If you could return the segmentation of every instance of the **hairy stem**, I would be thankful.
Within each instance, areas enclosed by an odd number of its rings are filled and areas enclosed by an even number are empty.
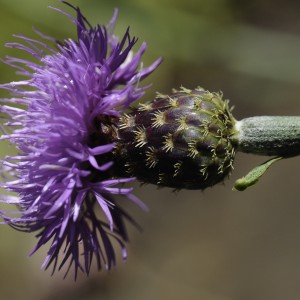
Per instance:
[[[238,151],[249,153],[274,156],[281,156],[285,157],[299,155],[300,153],[300,117],[296,116],[261,116],[259,117],[250,117],[236,122],[235,127],[237,131],[236,135],[232,138],[238,143]]]

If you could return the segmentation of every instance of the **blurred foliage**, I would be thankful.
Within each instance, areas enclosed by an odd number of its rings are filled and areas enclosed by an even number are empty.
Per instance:
[[[137,188],[137,193],[150,207],[151,213],[145,216],[141,211],[135,213],[144,229],[143,235],[131,229],[132,238],[129,248],[129,261],[125,264],[120,263],[117,272],[94,274],[88,279],[82,278],[74,285],[72,278],[62,281],[62,274],[51,277],[49,273],[40,271],[39,266],[44,256],[43,251],[29,260],[26,255],[35,243],[34,236],[16,232],[6,227],[0,227],[2,241],[0,245],[1,297],[13,299],[106,299],[196,299],[215,300],[238,299],[300,299],[300,290],[298,282],[300,275],[300,230],[298,181],[299,175],[299,158],[280,163],[256,186],[243,194],[231,192],[232,180],[242,176],[262,159],[240,155],[235,165],[234,177],[225,187],[219,186],[205,192],[182,192],[175,194],[166,189],[157,191],[152,186]],[[154,84],[143,100],[151,99],[156,91],[167,93],[173,88],[182,85],[191,88],[199,85],[212,91],[222,91],[235,107],[235,118],[261,114],[286,115],[299,114],[300,108],[300,2],[289,0],[262,1],[212,0],[69,0],[72,4],[79,5],[92,24],[106,24],[112,15],[114,7],[119,7],[119,17],[116,30],[120,36],[130,24],[132,34],[139,37],[139,43],[146,39],[148,46],[144,63],[149,64],[159,56],[164,56],[164,63],[147,81]],[[65,9],[65,5],[53,0],[0,0],[0,28],[1,37],[0,56],[11,55],[20,55],[17,51],[5,48],[3,43],[16,40],[11,34],[21,33],[35,38],[32,25],[46,34],[61,39],[74,37],[76,33],[74,26],[66,17],[54,11],[47,9],[49,5]],[[1,63],[0,83],[17,80],[14,70]],[[2,157],[10,150],[5,146],[1,145]]]

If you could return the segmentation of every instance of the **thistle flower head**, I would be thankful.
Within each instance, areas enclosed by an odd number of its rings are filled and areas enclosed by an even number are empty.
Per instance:
[[[228,105],[228,101],[224,101],[221,94],[208,92],[201,88],[190,90],[182,87],[181,90],[176,90],[170,95],[158,95],[155,100],[145,104],[141,104],[139,108],[135,109],[130,113],[122,116],[117,123],[116,142],[117,146],[114,152],[116,164],[124,165],[126,169],[116,168],[135,176],[142,181],[162,186],[172,187],[176,189],[204,189],[221,181],[231,172],[237,144],[231,138],[236,133],[235,122]]]
[[[6,117],[1,140],[7,140],[16,147],[18,154],[6,157],[2,162],[2,172],[5,180],[0,187],[16,194],[9,196],[1,196],[1,202],[15,205],[20,209],[16,212],[1,210],[3,222],[19,230],[29,232],[37,232],[38,242],[31,254],[47,243],[51,244],[42,267],[47,268],[52,264],[53,272],[68,262],[69,267],[74,266],[76,276],[78,270],[89,273],[93,257],[96,261],[98,269],[105,265],[106,269],[113,267],[116,261],[113,240],[120,244],[125,259],[126,255],[125,243],[127,236],[124,220],[134,221],[120,206],[114,195],[119,195],[143,207],[142,203],[131,193],[133,189],[121,186],[135,178],[116,178],[111,172],[113,143],[107,135],[106,118],[117,117],[133,102],[143,95],[145,88],[139,86],[139,82],[153,71],[160,63],[160,59],[147,68],[140,68],[140,60],[147,47],[144,42],[136,54],[131,52],[138,39],[130,37],[128,28],[121,40],[112,34],[117,16],[116,11],[107,26],[91,26],[80,10],[66,3],[77,12],[76,18],[61,10],[53,8],[70,17],[77,26],[77,40],[67,39],[62,42],[55,42],[55,49],[40,40],[36,40],[20,35],[16,36],[21,41],[7,44],[8,48],[16,48],[32,55],[34,62],[8,56],[5,62],[15,68],[28,79],[20,81],[2,84],[1,88],[13,92],[14,96],[8,99],[1,99],[0,112]],[[37,32],[41,38],[56,41]]]

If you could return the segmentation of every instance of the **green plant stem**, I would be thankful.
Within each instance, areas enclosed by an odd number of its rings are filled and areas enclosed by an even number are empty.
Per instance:
[[[236,122],[235,127],[237,132],[233,139],[238,145],[237,150],[243,152],[263,155],[288,157],[298,155],[300,154],[300,117],[296,116],[261,116],[255,117],[246,118]]]

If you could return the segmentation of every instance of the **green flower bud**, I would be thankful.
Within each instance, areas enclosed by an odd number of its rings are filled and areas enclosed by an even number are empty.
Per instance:
[[[228,105],[228,101],[224,101],[221,94],[208,92],[200,88],[194,90],[183,89],[175,90],[169,96],[158,94],[153,101],[143,104],[129,113],[122,116],[113,126],[116,146],[114,153],[115,170],[118,170],[118,176],[134,176],[143,182],[180,189],[204,189],[222,181],[231,172],[237,144],[231,137],[235,135],[235,122]]]

